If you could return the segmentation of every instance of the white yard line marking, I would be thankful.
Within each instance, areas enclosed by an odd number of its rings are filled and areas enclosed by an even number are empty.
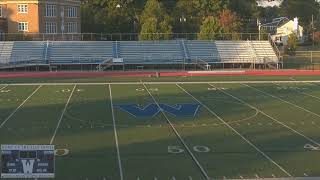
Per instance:
[[[0,88],[0,91],[8,87],[9,85],[7,83],[6,85]]]
[[[200,104],[206,109],[213,115],[217,118],[230,129],[240,137],[252,147],[263,156],[267,159],[273,164],[276,166],[283,172],[290,177],[292,177],[292,175],[290,173],[277,163],[270,157],[261,150],[249,140],[245,138],[245,137],[229,124],[225,121],[218,115],[207,106],[191,94],[182,87],[180,85],[176,84],[179,88],[191,97]]]
[[[0,129],[4,126],[7,121],[20,109],[32,96],[43,86],[41,85],[39,85],[38,88],[35,89],[22,103],[8,116],[0,125]]]
[[[296,89],[291,89],[301,94],[303,94],[310,97],[320,100],[320,97],[316,96],[313,95],[305,92],[300,91]],[[283,86],[277,83],[272,83],[278,86]]]
[[[119,170],[120,176],[120,180],[121,180],[125,179],[123,177],[123,173],[121,159],[119,145],[118,140],[118,136],[116,127],[116,123],[115,118],[113,105],[112,90],[111,86],[109,83],[109,87],[110,101],[111,109],[113,124],[114,133],[116,146],[118,161]]]
[[[318,117],[319,118],[320,118],[320,114],[318,114],[309,110],[305,108],[300,106],[288,101],[283,99],[279,97],[266,92],[259,89],[251,86],[247,84],[243,84],[243,85],[255,90],[268,96],[279,100],[283,102],[291,105],[302,110],[314,115]]]
[[[284,123],[271,116],[260,109],[250,104],[235,96],[223,90],[219,89],[221,92],[233,98],[247,106],[258,111],[265,116],[269,118],[275,122],[281,125],[297,134],[301,136],[307,140],[319,146],[320,146],[320,143],[310,138],[294,129],[290,127]],[[210,84],[209,84],[210,86],[215,87],[214,85]]]
[[[56,136],[57,132],[59,128],[65,113],[67,109],[69,103],[74,92],[77,85],[74,85],[74,86],[71,93],[70,94],[68,99],[62,112],[57,125],[53,135],[50,141],[50,144],[52,144]]]
[[[196,81],[184,81],[186,82],[180,81],[170,81],[164,82],[166,81],[160,82],[143,82],[146,84],[175,84],[177,83],[182,84],[180,83],[187,84],[206,84],[210,83],[219,84],[244,84],[242,83],[251,84],[258,84],[277,83],[320,83],[320,80],[313,80],[307,81],[309,80],[303,81],[280,81],[274,80],[276,81],[200,81],[202,82]],[[52,85],[56,86],[61,85],[75,85],[73,84],[80,85],[110,85],[108,84],[115,85],[138,85],[142,83],[140,82],[118,82],[102,83],[96,82],[98,83],[13,83],[8,85],[20,86],[42,85]],[[8,84],[0,84],[1,85],[6,85]]]
[[[188,153],[196,164],[205,178],[208,180],[210,180],[210,178],[207,173],[199,162],[183,139],[180,135],[179,133],[174,126],[165,113],[162,109],[157,101],[143,82],[141,82],[142,84],[145,88],[148,93],[153,100],[154,102],[160,110],[163,115],[165,118],[168,124],[169,124],[176,135],[187,151]]]

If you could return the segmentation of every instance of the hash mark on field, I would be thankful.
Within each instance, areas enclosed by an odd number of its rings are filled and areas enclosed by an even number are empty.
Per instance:
[[[53,135],[50,141],[50,144],[52,144],[54,140],[56,135],[61,123],[65,113],[67,109],[67,107],[70,101],[75,89],[77,85],[74,85],[74,86],[71,93],[70,94],[68,99],[62,112],[57,125]]]
[[[35,89],[22,103],[8,116],[0,125],[0,129],[4,126],[7,121],[20,109],[32,96],[43,86],[41,85],[39,86],[37,86],[39,87]]]
[[[240,133],[223,119],[213,111],[210,108],[200,101],[195,97],[187,91],[182,87],[180,85],[176,84],[178,87],[200,104],[206,109],[213,115],[226,125],[226,126],[240,137],[246,142],[253,148],[263,156],[267,159],[273,164],[276,166],[283,172],[290,177],[292,177],[292,175],[288,172],[280,165],[277,163],[270,157],[261,150],[249,140],[247,139]],[[215,87],[210,84],[209,85],[213,87]]]
[[[231,97],[247,106],[258,111],[265,116],[277,123],[283,126],[297,134],[303,137],[307,140],[319,146],[320,146],[320,143],[319,143],[316,141],[310,138],[305,135],[294,129],[282,122],[271,116],[263,111],[252,105],[233,95],[227,92],[220,89],[221,92]],[[210,84],[211,86],[216,87],[211,84]]]
[[[189,154],[200,170],[204,177],[208,180],[210,180],[210,178],[207,173],[203,168],[202,166],[196,158],[190,149],[180,135],[172,123],[167,116],[165,112],[161,111],[161,112],[165,118],[168,124],[169,124],[176,135],[185,148]],[[161,108],[159,104],[143,82],[141,81],[142,84],[150,96],[153,99],[154,103],[159,107],[157,108]]]
[[[118,161],[119,170],[120,176],[120,180],[123,180],[123,173],[121,159],[119,145],[118,140],[118,136],[116,126],[114,111],[113,106],[114,108],[113,104],[112,89],[110,83],[109,86],[109,92],[110,98],[111,112],[112,116],[113,124],[114,133],[116,146]]]
[[[279,100],[283,102],[291,105],[295,107],[305,111],[318,117],[319,118],[320,118],[320,114],[318,114],[303,107],[288,101],[281,98],[277,96],[273,95],[269,93],[259,89],[246,84],[243,84],[243,85],[255,90],[268,96]]]

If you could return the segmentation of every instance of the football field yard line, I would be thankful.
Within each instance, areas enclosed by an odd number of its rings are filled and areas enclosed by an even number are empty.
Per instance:
[[[59,128],[65,113],[67,109],[69,103],[76,87],[78,85],[74,85],[74,86],[71,93],[70,94],[68,99],[62,112],[57,125],[55,129],[54,133],[50,141],[50,145],[52,144],[56,136],[57,132]]]
[[[318,114],[303,107],[288,101],[281,98],[277,96],[273,95],[269,93],[259,89],[251,86],[247,84],[243,84],[243,85],[255,90],[268,96],[279,100],[283,102],[291,105],[302,110],[314,115],[318,117],[319,118],[320,118],[320,114]]]
[[[237,97],[225,91],[220,88],[217,88],[218,90],[227,95],[233,98],[247,106],[251,108],[256,110],[265,116],[279,124],[288,129],[299,135],[309,141],[317,145],[318,146],[320,146],[320,143],[312,139],[296,130],[290,127],[284,123],[278,120],[270,115],[266,113],[260,109],[252,105]],[[210,84],[209,85],[216,88],[214,85]]]
[[[116,127],[116,123],[115,118],[113,106],[112,89],[110,84],[108,85],[109,89],[110,98],[111,112],[112,116],[113,124],[114,133],[116,146],[118,161],[119,170],[120,176],[120,180],[121,180],[125,179],[123,177],[123,173],[121,159],[120,151],[119,146],[118,139],[118,135]]]
[[[0,129],[4,126],[7,121],[20,109],[32,96],[43,86],[41,85],[39,85],[38,88],[35,89],[22,103],[8,116],[0,125]]]
[[[320,97],[315,96],[311,94],[300,91],[296,89],[291,89],[301,94],[314,98],[320,100]],[[282,85],[276,83],[272,83],[278,86],[282,86],[283,87]],[[312,83],[311,85],[313,85]]]
[[[218,115],[207,106],[182,87],[178,84],[176,84],[179,88],[191,97],[200,104],[206,109],[213,115],[217,118],[225,125],[235,133],[239,136],[252,147],[263,156],[267,159],[273,164],[276,166],[283,172],[290,177],[292,177],[292,175],[280,165],[276,162],[270,157],[261,150],[249,140],[247,139],[240,133],[234,128],[225,121]]]
[[[146,86],[143,82],[141,82],[144,87],[150,96],[153,100],[156,105],[160,110],[161,113],[165,118],[167,122],[170,126],[174,132],[175,134],[183,145],[195,163],[196,163],[202,174],[206,179],[206,180],[210,180],[210,178],[207,173],[192,152],[181,136],[167,116],[157,101]]]
[[[8,87],[9,85],[8,84],[0,88],[0,91]]]

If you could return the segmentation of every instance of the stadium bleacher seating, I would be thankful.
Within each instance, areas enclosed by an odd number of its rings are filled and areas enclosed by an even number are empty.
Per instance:
[[[268,41],[210,41],[188,40],[170,40],[166,41],[78,41],[52,41],[48,42],[40,41],[19,41],[15,42],[5,41],[0,42],[0,65],[9,64],[52,64],[56,65],[73,64],[101,64],[105,62],[110,62],[114,58],[122,58],[124,64],[193,64],[198,62],[213,63],[253,63],[257,64],[270,63],[278,63],[278,58],[271,45]]]
[[[178,41],[124,41],[120,42],[120,57],[124,59],[124,63],[129,64],[158,64],[175,63],[179,63],[179,64],[183,63],[183,55],[179,45]]]
[[[187,41],[186,44],[186,46],[188,50],[190,55],[190,59],[193,61],[201,60],[210,63],[215,62],[219,62],[219,55],[218,50],[215,44],[215,41]]]
[[[48,57],[50,64],[98,64],[108,59],[113,59],[113,46],[111,41],[99,41],[95,42],[91,41],[54,41],[50,43],[50,47]]]

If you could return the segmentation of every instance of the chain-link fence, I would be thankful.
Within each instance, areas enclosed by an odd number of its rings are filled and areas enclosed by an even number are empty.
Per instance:
[[[196,40],[198,39],[198,33],[170,33],[172,34],[158,33],[141,34],[133,33],[88,33],[74,34],[70,33],[66,34],[54,34],[32,33],[0,33],[0,41],[45,41],[49,40],[50,41],[135,41],[140,40],[140,36],[146,36],[150,39],[147,40],[173,40],[177,39]],[[200,40],[268,40],[268,34],[250,33],[234,33],[230,34],[226,33],[221,33],[217,34],[210,34],[204,35],[205,39]]]
[[[294,54],[286,55],[283,56],[283,68],[286,69],[296,69],[315,70],[319,70],[320,68],[320,51],[296,51]]]

